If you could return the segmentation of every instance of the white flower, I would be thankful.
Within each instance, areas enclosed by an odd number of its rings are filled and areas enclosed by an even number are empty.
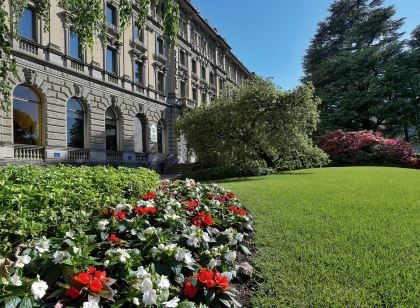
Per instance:
[[[206,232],[202,235],[204,236],[202,237],[205,242],[209,242],[210,241],[210,237],[209,236]]]
[[[157,282],[158,287],[163,290],[165,290],[169,289],[170,285],[170,283],[167,277],[167,276],[162,275],[160,279]]]
[[[103,231],[104,231],[109,223],[109,221],[107,220],[100,220],[97,224],[97,229]]]
[[[153,283],[151,279],[149,278],[145,278],[143,282],[142,283],[142,291],[144,292],[148,292],[152,290],[153,290]]]
[[[73,252],[74,254],[78,254],[78,253],[80,250],[80,248],[76,247],[72,247]]]
[[[47,240],[46,237],[43,237],[40,241],[35,244],[35,249],[39,251],[38,252],[42,254],[43,253],[49,251],[50,244],[50,240]]]
[[[165,245],[161,243],[161,244],[158,245],[158,249],[163,250],[164,250],[165,246]]]
[[[148,227],[144,232],[145,234],[150,235],[154,234],[156,229],[153,227]]]
[[[100,308],[99,303],[100,298],[96,296],[93,296],[89,295],[88,297],[88,301],[83,303],[83,304],[82,308]]]
[[[110,262],[109,260],[105,260],[104,263],[104,267],[108,267]]]
[[[31,291],[33,295],[35,300],[40,299],[46,294],[46,290],[48,289],[48,286],[46,282],[39,279],[39,274],[37,278],[38,280],[39,281],[35,281],[31,286]]]
[[[54,256],[54,263],[56,264],[60,264],[64,258],[65,256],[65,251],[56,251],[53,256]]]
[[[10,278],[10,282],[14,285],[17,286],[21,286],[22,284],[22,282],[19,276],[15,274]]]
[[[208,264],[208,267],[212,269],[216,267],[217,266],[221,265],[221,261],[217,259],[211,259]]]
[[[125,250],[123,249],[118,248],[117,251],[120,254],[119,261],[123,263],[127,262],[127,260],[131,258],[130,254]]]
[[[150,291],[144,293],[143,296],[143,302],[145,306],[151,306],[156,304],[157,296],[157,294],[155,290],[151,289]]]
[[[15,266],[19,268],[23,268],[25,265],[30,263],[31,261],[31,257],[27,255],[23,255],[25,256],[17,256],[17,261],[15,262]]]
[[[230,251],[225,254],[225,259],[229,262],[234,262],[236,259],[236,251]]]
[[[73,231],[69,231],[65,233],[66,237],[71,238],[69,239],[74,239],[74,232]]]
[[[134,298],[133,299],[133,303],[135,306],[139,306],[140,304],[140,302],[138,298],[136,297]]]
[[[178,302],[181,300],[177,297],[174,297],[172,300],[165,302],[162,303],[165,308],[173,308],[178,307]]]
[[[143,266],[141,266],[136,270],[138,271],[130,271],[130,274],[135,276],[139,279],[144,279],[142,278],[150,277],[150,274],[145,270]]]

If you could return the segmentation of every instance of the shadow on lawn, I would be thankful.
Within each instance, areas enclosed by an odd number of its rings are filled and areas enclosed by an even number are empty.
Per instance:
[[[245,177],[233,178],[210,181],[212,180],[208,180],[203,182],[210,183],[217,183],[215,184],[222,183],[236,183],[240,182],[259,181],[264,180],[265,178],[273,176],[279,176],[284,175],[284,176],[288,175],[299,176],[309,175],[313,175],[315,173],[307,172],[298,172],[287,171],[283,172],[280,172],[276,174],[270,175],[259,176],[251,177]]]

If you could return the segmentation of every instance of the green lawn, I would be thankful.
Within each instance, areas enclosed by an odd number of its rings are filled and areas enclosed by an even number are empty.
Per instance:
[[[303,307],[307,306],[350,307],[420,307],[420,170],[368,167],[354,167],[305,170],[273,176],[226,181],[219,184],[235,192],[255,217],[257,253],[254,260],[259,273],[259,288],[253,299],[253,307]]]

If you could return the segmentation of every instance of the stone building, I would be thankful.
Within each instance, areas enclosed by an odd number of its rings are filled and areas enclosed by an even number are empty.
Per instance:
[[[93,49],[82,49],[63,8],[59,4],[59,0],[51,0],[50,17],[50,32],[44,32],[43,21],[36,15],[32,3],[24,12],[19,31],[22,38],[13,41],[13,54],[17,62],[17,78],[11,77],[13,92],[11,111],[0,113],[0,163],[27,161],[129,164],[155,166],[189,162],[195,159],[188,150],[182,136],[178,138],[174,131],[174,123],[181,113],[200,104],[205,104],[218,96],[226,83],[240,83],[252,73],[235,57],[227,43],[187,0],[180,0],[180,32],[177,44],[172,50],[164,41],[162,19],[164,8],[162,3],[152,9],[143,30],[138,31],[133,22],[119,38],[118,0],[103,0],[108,29],[105,45],[98,37]]]

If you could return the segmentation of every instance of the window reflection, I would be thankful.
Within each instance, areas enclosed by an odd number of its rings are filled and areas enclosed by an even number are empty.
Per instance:
[[[15,144],[42,145],[41,130],[41,122],[42,116],[41,107],[42,107],[39,96],[29,87],[21,85],[16,87],[13,93],[13,120],[14,142]]]
[[[118,131],[117,124],[117,117],[115,112],[113,109],[109,108],[106,112],[105,118],[106,140],[106,150],[113,151],[117,151],[118,149],[118,139],[117,135]]]
[[[34,9],[30,8],[25,8],[20,23],[19,33],[21,37],[32,41],[36,41],[35,28],[35,13]]]
[[[84,130],[85,124],[84,117],[85,113],[82,104],[78,100],[74,98],[70,98],[67,104],[67,146],[75,148],[84,148]]]

